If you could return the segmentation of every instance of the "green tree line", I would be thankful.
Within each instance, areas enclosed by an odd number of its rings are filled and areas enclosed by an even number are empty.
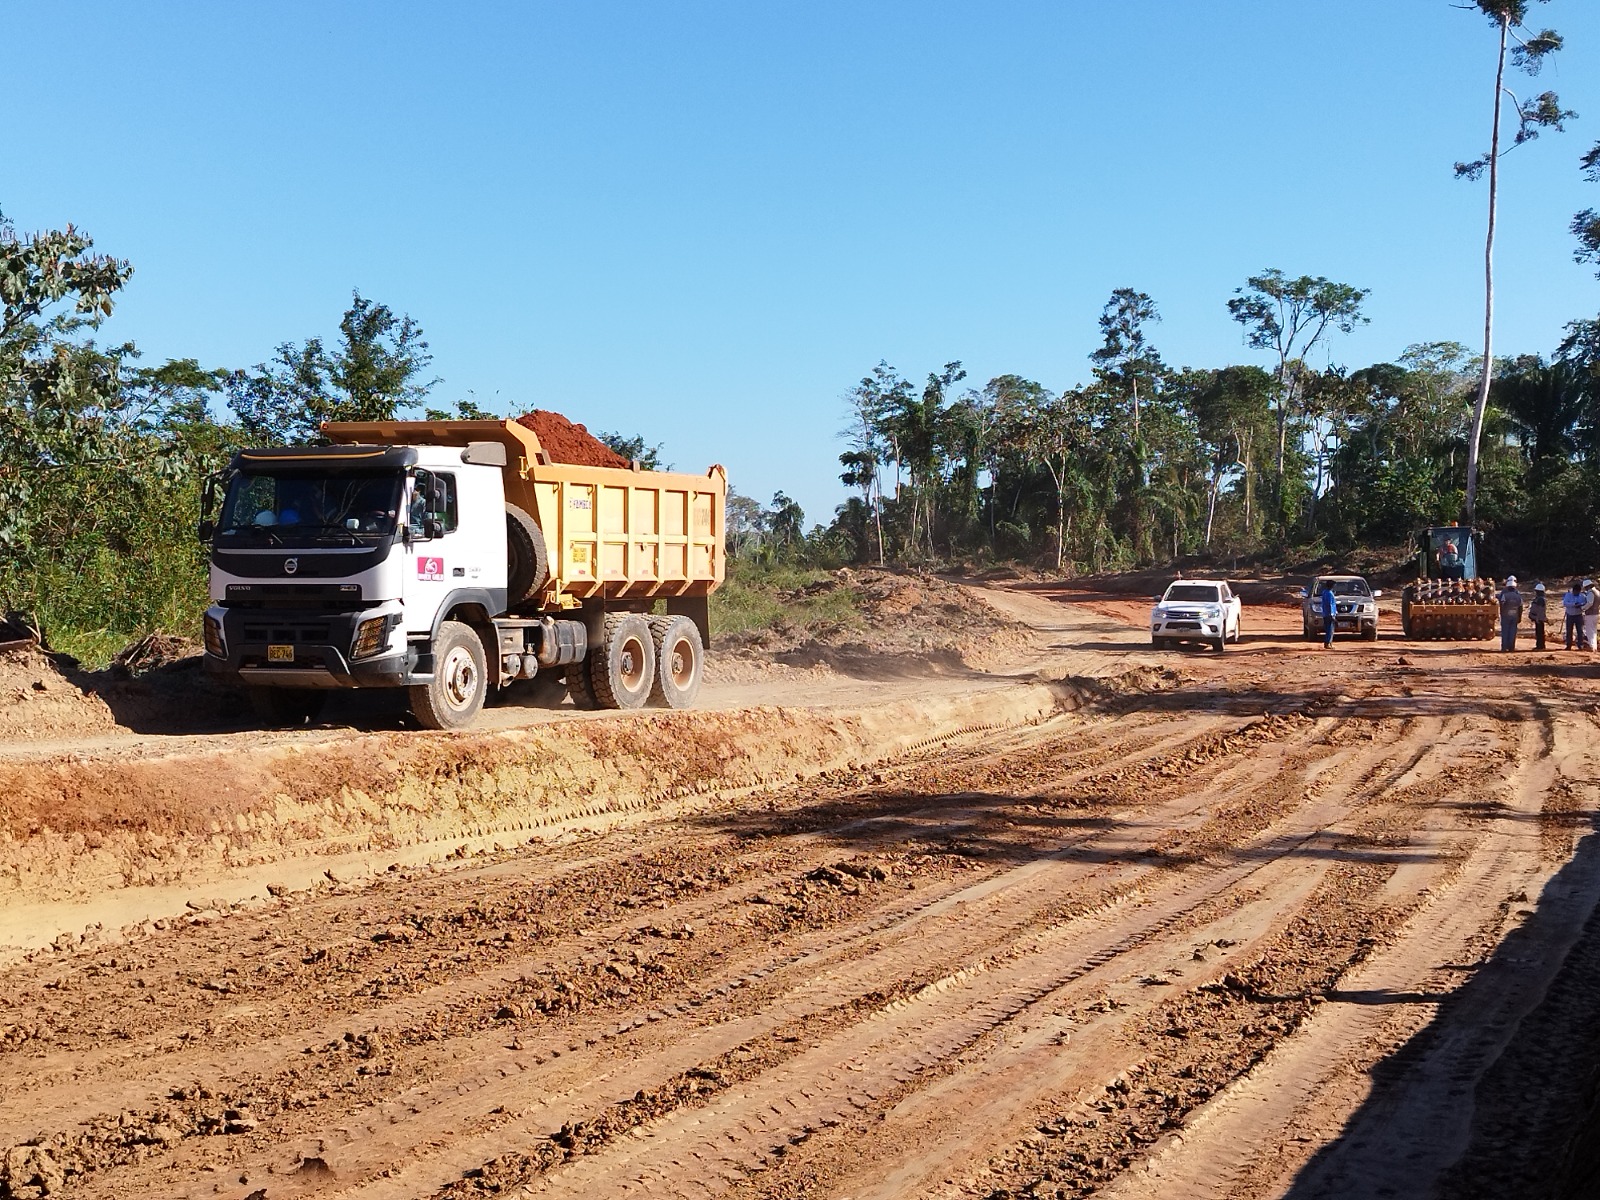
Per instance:
[[[1395,361],[1353,368],[1307,362],[1313,351],[1364,322],[1365,289],[1271,269],[1247,280],[1226,303],[1250,347],[1270,353],[1270,363],[1175,369],[1156,348],[1159,308],[1149,295],[1125,287],[1112,293],[1099,320],[1103,343],[1090,357],[1086,381],[1058,390],[1012,373],[966,388],[960,362],[945,363],[919,387],[882,361],[847,392],[841,481],[858,491],[798,552],[867,562],[1026,558],[1083,572],[1128,568],[1204,553],[1232,556],[1401,542],[1417,527],[1462,516],[1481,362],[1458,341],[1411,345]],[[1594,564],[1600,523],[1600,319],[1579,319],[1550,354],[1497,358],[1483,428],[1477,519],[1537,565]]]

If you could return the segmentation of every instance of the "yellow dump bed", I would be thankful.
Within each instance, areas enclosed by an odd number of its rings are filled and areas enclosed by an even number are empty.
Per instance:
[[[534,430],[510,420],[457,421],[340,422],[323,424],[322,431],[333,443],[348,444],[465,446],[474,442],[500,442],[506,446],[504,485],[507,502],[525,510],[541,528],[549,555],[550,581],[544,597],[548,604],[595,598],[666,598],[708,595],[723,581],[726,471],[716,464],[703,475],[552,463]]]

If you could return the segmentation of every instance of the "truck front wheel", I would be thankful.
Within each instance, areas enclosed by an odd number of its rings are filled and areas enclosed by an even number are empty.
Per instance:
[[[466,624],[446,620],[439,628],[434,647],[434,675],[431,682],[414,685],[409,689],[411,710],[423,728],[439,730],[459,729],[471,723],[483,707],[487,686],[486,662],[482,644],[476,633]]]

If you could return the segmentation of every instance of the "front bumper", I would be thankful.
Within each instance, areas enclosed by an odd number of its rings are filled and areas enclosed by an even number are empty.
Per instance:
[[[1214,618],[1197,615],[1163,615],[1151,617],[1151,634],[1153,639],[1166,639],[1176,641],[1199,641],[1214,642],[1225,636],[1226,616]]]
[[[1334,630],[1336,634],[1343,633],[1360,634],[1376,630],[1378,623],[1378,617],[1376,612],[1363,613],[1358,610],[1336,611],[1334,618]],[[1318,611],[1309,614],[1307,618],[1310,629],[1314,632],[1322,632],[1325,628],[1325,617]]]
[[[379,610],[359,610],[352,612],[305,611],[213,606],[206,619],[220,623],[224,653],[218,656],[210,646],[202,659],[207,672],[218,679],[242,685],[305,688],[395,687],[422,681],[416,674],[414,656],[405,645],[403,630],[390,629],[388,647],[374,656],[353,660],[350,651],[359,625],[367,619],[392,615]]]

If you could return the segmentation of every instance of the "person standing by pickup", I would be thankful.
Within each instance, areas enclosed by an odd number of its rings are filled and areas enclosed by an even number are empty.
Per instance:
[[[1502,651],[1514,651],[1517,631],[1523,612],[1523,603],[1515,576],[1507,576],[1503,589],[1498,598],[1501,632]]]
[[[1586,650],[1592,651],[1596,649],[1597,624],[1600,624],[1600,592],[1592,579],[1585,579],[1582,584],[1584,603],[1582,611],[1583,629],[1583,645]]]
[[[1334,640],[1336,604],[1332,583],[1329,579],[1322,579],[1319,594],[1319,606],[1324,628],[1324,649],[1330,649]]]
[[[1535,640],[1534,649],[1542,651],[1546,648],[1545,631],[1547,617],[1546,602],[1546,585],[1542,582],[1535,584],[1534,595],[1527,609],[1527,618],[1533,630]]]

